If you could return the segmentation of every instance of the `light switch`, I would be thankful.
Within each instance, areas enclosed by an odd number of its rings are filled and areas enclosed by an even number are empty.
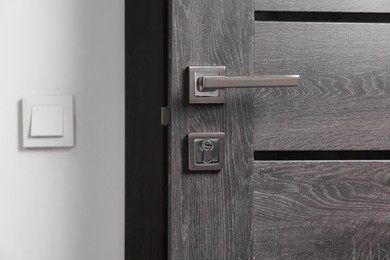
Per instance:
[[[46,96],[28,96],[23,98],[22,102],[23,124],[23,147],[28,148],[39,148],[62,147],[74,147],[74,121],[73,100],[73,96],[67,95],[48,95]]]
[[[62,137],[64,134],[64,128],[63,106],[32,106],[31,123],[31,137]]]

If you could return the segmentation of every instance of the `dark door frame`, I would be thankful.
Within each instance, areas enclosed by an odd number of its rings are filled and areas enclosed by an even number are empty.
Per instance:
[[[125,0],[125,71],[126,135],[125,206],[125,259],[149,259],[158,260],[167,258],[167,153],[166,128],[161,126],[161,107],[167,106],[167,66],[168,52],[167,37],[168,33],[167,26],[167,15],[168,5],[166,0],[152,2],[141,0]]]

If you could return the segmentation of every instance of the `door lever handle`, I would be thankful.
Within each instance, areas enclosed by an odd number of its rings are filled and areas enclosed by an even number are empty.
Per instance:
[[[200,77],[197,81],[197,85],[198,91],[204,92],[205,91],[214,91],[219,89],[232,88],[251,88],[274,87],[295,87],[299,85],[300,75],[281,75],[279,76],[270,76],[248,77],[236,77],[214,76],[206,76]]]
[[[280,75],[270,76],[248,77],[225,77],[226,67],[224,66],[188,66],[189,78],[189,103],[194,104],[202,104],[206,103],[211,104],[221,104],[225,103],[225,88],[251,88],[274,87],[298,87],[300,80],[300,75]]]

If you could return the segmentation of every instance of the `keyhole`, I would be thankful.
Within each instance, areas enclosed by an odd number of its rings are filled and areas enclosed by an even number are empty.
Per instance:
[[[211,163],[212,159],[212,155],[211,151],[214,149],[214,145],[212,141],[210,140],[203,140],[200,144],[201,148],[203,152],[203,163]]]

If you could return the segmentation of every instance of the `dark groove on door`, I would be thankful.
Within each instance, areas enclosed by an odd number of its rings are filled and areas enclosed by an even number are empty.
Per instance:
[[[266,11],[255,11],[255,21],[267,21],[290,22],[323,22],[346,23],[390,23],[390,13],[360,13],[338,12],[306,12]]]
[[[390,151],[254,151],[254,159],[257,161],[309,161],[320,160],[322,161],[337,160],[390,160]]]

